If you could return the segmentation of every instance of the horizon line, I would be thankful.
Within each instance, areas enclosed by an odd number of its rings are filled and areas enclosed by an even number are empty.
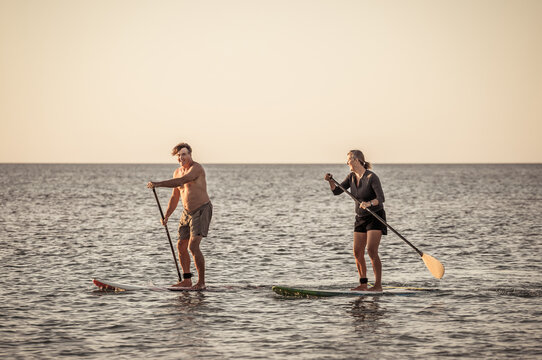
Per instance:
[[[159,162],[154,163],[144,162],[139,163],[133,162],[0,162],[0,165],[171,165],[176,163],[172,162],[163,163]],[[436,162],[385,162],[381,163],[370,163],[373,165],[542,165],[542,162],[444,162],[440,163]],[[215,163],[211,162],[207,163],[199,162],[204,165],[347,165],[344,163],[312,163],[314,162],[302,163],[295,162],[289,163],[285,162],[269,163],[236,162],[219,162]]]

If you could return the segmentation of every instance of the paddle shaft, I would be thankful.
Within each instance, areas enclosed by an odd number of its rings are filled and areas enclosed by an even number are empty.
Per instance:
[[[366,210],[378,220],[386,226],[410,246],[421,256],[423,256],[423,252],[418,249],[403,236],[398,232],[384,220],[379,216],[371,210],[369,208],[365,208],[365,210]],[[359,207],[360,201],[356,198],[340,184],[333,178],[331,178],[335,184],[337,186],[347,194],[354,200]]]
[[[182,281],[182,279],[174,249],[172,242],[167,225],[168,224],[164,224],[164,225],[171,249],[173,257],[175,262],[176,268],[178,275],[179,281]],[[159,200],[156,191],[154,187],[152,189],[159,209],[161,216],[163,222],[165,219]]]

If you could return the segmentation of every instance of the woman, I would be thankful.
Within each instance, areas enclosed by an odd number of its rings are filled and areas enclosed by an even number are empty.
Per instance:
[[[356,205],[356,216],[354,228],[354,239],[353,250],[360,279],[360,285],[352,290],[371,291],[382,291],[381,277],[382,269],[381,262],[378,253],[378,249],[382,235],[387,235],[387,227],[369,213],[365,208],[369,208],[383,219],[386,220],[383,204],[385,200],[379,177],[369,169],[373,168],[370,163],[365,161],[364,154],[359,150],[351,150],[347,155],[347,164],[350,168],[351,172],[341,184],[344,189],[351,189],[352,194],[359,202],[359,207]],[[371,261],[375,278],[374,287],[368,288],[368,281],[366,273],[365,250],[366,249]],[[343,191],[333,183],[332,174],[325,174],[325,180],[329,182],[333,195],[340,195]]]

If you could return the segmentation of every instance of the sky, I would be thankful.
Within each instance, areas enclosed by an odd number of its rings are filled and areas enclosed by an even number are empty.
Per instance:
[[[361,149],[372,163],[542,163],[542,1],[536,0],[416,0],[375,1],[371,0],[210,0],[206,1],[78,0],[0,0],[0,163],[173,163],[170,150],[182,140],[192,146],[194,160],[204,163],[343,163],[350,149]]]

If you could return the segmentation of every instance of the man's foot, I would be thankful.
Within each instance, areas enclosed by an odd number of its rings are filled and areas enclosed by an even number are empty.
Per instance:
[[[367,291],[382,292],[382,286],[374,286],[368,289],[367,290]]]
[[[193,290],[205,290],[206,288],[205,284],[200,284],[199,282],[197,283],[193,286],[190,288]]]
[[[368,289],[367,284],[360,284],[358,287],[350,289],[353,291],[368,291]]]
[[[177,284],[171,286],[176,287],[185,287],[189,288],[192,287],[192,283],[191,279],[185,279],[182,281],[177,283]]]

